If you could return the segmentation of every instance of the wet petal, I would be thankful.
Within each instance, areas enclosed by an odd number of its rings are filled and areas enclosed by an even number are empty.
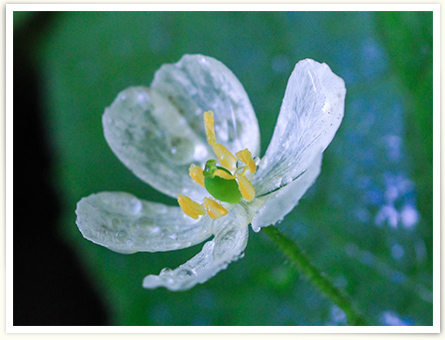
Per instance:
[[[117,192],[101,192],[84,198],[78,202],[76,213],[77,217],[76,223],[81,232],[86,239],[120,253],[133,253],[141,251],[151,252],[166,251],[185,248],[201,242],[210,237],[213,231],[213,221],[207,216],[202,217],[198,220],[194,220],[184,214],[179,208],[141,200],[127,193]]]
[[[248,222],[244,209],[236,205],[227,216],[222,218],[218,219],[217,231],[214,239],[205,243],[202,251],[184,264],[173,270],[167,268],[163,269],[159,275],[148,275],[143,282],[143,288],[152,289],[159,287],[165,287],[173,291],[190,289],[198,283],[202,283],[208,280],[221,270],[226,269],[229,263],[239,259],[247,244],[248,234],[248,230],[247,226]]]
[[[173,197],[180,193],[188,196],[199,201],[205,194],[205,190],[191,180],[188,174],[191,163],[200,164],[204,163],[209,153],[207,143],[194,132],[187,121],[168,100],[154,90],[144,87],[132,87],[121,92],[110,107],[106,109],[103,119],[105,137],[112,150],[124,164],[140,178],[158,190]]]
[[[275,224],[283,219],[298,203],[300,199],[315,181],[319,174],[321,169],[322,153],[319,152],[312,164],[308,167],[307,171],[291,183],[264,197],[258,199],[263,201],[263,205],[255,215],[252,221],[252,229],[257,232],[263,227]]]
[[[215,128],[218,141],[236,152],[244,146],[259,152],[259,132],[257,120],[249,100],[242,86],[230,70],[217,60],[199,55],[186,55],[177,63],[162,66],[156,73],[151,87],[132,87],[121,92],[110,107],[104,112],[103,121],[106,140],[119,159],[140,178],[158,190],[173,197],[183,194],[195,200],[201,200],[206,191],[189,179],[188,170],[192,163],[202,167],[207,159],[215,157],[212,149],[206,141],[203,113],[208,110],[215,111]]]
[[[233,73],[221,62],[213,58],[200,55],[184,55],[178,63],[164,65],[156,72],[154,80],[151,86],[171,101],[171,102],[186,119],[200,137],[206,141],[205,129],[203,123],[203,113],[211,109],[214,113],[214,120],[217,142],[224,145],[233,153],[245,148],[251,150],[255,156],[260,153],[260,143],[258,122],[249,99],[242,85]]]
[[[344,112],[344,103],[346,92],[344,81],[332,72],[327,64],[321,64],[309,59],[297,63],[288,83],[275,130],[270,144],[260,164],[259,169],[253,181],[258,195],[264,194],[291,181],[305,171],[317,156],[325,150],[333,138],[342,120]]]

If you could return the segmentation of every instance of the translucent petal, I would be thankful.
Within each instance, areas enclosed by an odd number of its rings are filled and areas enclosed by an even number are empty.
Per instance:
[[[212,109],[215,113],[215,126],[218,142],[237,152],[243,145],[259,152],[259,130],[257,120],[249,100],[242,86],[230,70],[217,60],[199,55],[185,55],[178,63],[165,65],[156,72],[151,87],[132,87],[121,92],[110,107],[104,112],[103,121],[106,140],[119,159],[140,178],[158,190],[173,197],[179,194],[184,194],[195,200],[202,200],[206,190],[196,185],[188,176],[188,170],[191,162],[202,167],[207,159],[216,157],[206,140],[203,118],[203,112]]]
[[[121,92],[110,107],[106,109],[103,118],[103,122],[105,137],[112,150],[124,164],[140,178],[158,190],[173,197],[180,193],[188,196],[195,200],[200,200],[205,194],[205,190],[191,180],[188,174],[191,163],[202,165],[211,152],[205,141],[193,131],[187,120],[169,101],[154,90],[144,87],[132,87]]]
[[[259,155],[260,149],[259,127],[256,116],[249,99],[242,85],[233,73],[221,62],[213,58],[201,55],[184,55],[178,63],[164,65],[156,72],[154,80],[151,86],[171,101],[174,106],[181,112],[199,136],[206,140],[203,122],[203,112],[213,110],[216,137],[218,143],[222,144],[234,153],[246,147],[255,155]]]
[[[313,162],[308,168],[307,171],[291,183],[280,189],[266,196],[258,199],[263,200],[263,205],[255,215],[252,221],[252,229],[257,232],[263,227],[275,224],[280,221],[297,205],[299,200],[312,185],[315,181],[319,174],[321,169],[322,153],[319,152]]]
[[[198,283],[202,283],[208,280],[221,270],[226,269],[229,263],[239,259],[247,244],[248,234],[248,222],[245,210],[238,205],[234,207],[228,215],[217,220],[217,231],[214,239],[205,243],[203,249],[194,257],[184,264],[173,270],[167,268],[163,269],[159,275],[148,275],[143,282],[143,288],[152,289],[162,286],[174,291],[190,289]]]
[[[213,220],[207,216],[201,217],[198,221],[187,216],[177,207],[168,206],[158,203],[154,203],[139,199],[127,193],[117,192],[102,192],[83,198],[78,202],[76,211],[77,217],[76,223],[81,232],[86,239],[120,253],[133,253],[141,251],[151,252],[166,251],[185,248],[201,242],[213,235]]]
[[[323,152],[332,140],[342,120],[344,112],[344,103],[346,92],[344,81],[332,72],[327,64],[321,64],[310,59],[306,59],[297,63],[292,73],[288,83],[278,119],[271,142],[264,156],[259,165],[259,170],[254,178],[253,183],[259,195],[269,192],[291,181],[308,168],[318,154]]]

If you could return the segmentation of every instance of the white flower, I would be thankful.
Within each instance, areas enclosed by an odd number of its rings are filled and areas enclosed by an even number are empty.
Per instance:
[[[117,157],[138,177],[158,190],[172,197],[188,197],[199,206],[205,197],[212,198],[205,188],[189,177],[189,169],[192,163],[202,170],[208,159],[215,158],[214,148],[207,141],[203,114],[208,110],[213,110],[216,139],[232,154],[248,148],[257,164],[257,171],[244,170],[242,174],[254,188],[254,198],[245,196],[236,204],[214,201],[226,211],[219,216],[209,216],[210,210],[203,208],[199,216],[189,217],[177,206],[168,206],[143,200],[123,192],[101,192],[82,199],[77,206],[77,225],[85,238],[119,253],[152,252],[181,249],[200,243],[214,235],[213,239],[205,243],[201,252],[175,270],[165,269],[158,275],[148,275],[142,283],[145,288],[164,286],[171,290],[184,290],[206,281],[233,261],[238,259],[246,247],[249,223],[255,231],[282,220],[294,207],[319,174],[323,152],[332,140],[342,120],[346,90],[343,80],[334,74],[327,65],[307,59],[297,63],[289,80],[272,140],[263,158],[259,161],[260,146],[259,129],[256,117],[245,90],[231,71],[220,62],[212,58],[199,55],[185,55],[178,63],[165,65],[158,70],[150,87],[132,87],[122,91],[103,115],[105,137]],[[248,165],[238,160],[231,172],[233,176]],[[233,180],[240,183],[240,177]]]

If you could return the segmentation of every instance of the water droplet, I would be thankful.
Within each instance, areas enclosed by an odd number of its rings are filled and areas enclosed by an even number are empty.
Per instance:
[[[242,167],[237,168],[235,172],[235,176],[238,175],[243,174],[241,173],[245,170],[245,166],[240,166]]]
[[[167,141],[168,142],[170,153],[170,159],[173,163],[178,164],[185,164],[190,163],[193,161],[195,150],[195,146],[194,142],[190,139],[184,136],[175,136]]]
[[[190,241],[186,241],[182,243],[182,247],[185,248],[187,248],[191,246],[191,242]]]
[[[145,105],[149,103],[150,99],[150,97],[147,92],[142,92],[144,93],[139,93],[137,97],[137,103],[141,105]]]
[[[195,275],[197,274],[193,271],[185,268],[181,268],[183,269],[179,269],[177,273],[178,277],[184,278],[185,277],[190,277]]]
[[[100,234],[104,236],[108,235],[108,229],[107,227],[103,225],[103,226],[100,227],[99,232]]]
[[[135,214],[139,213],[142,209],[142,203],[140,200],[136,199],[133,199],[129,202],[128,209],[129,207],[128,211],[134,214]]]
[[[110,110],[108,109],[106,109],[104,115],[104,123],[107,124],[111,124],[112,122],[112,120],[109,114]]]
[[[168,268],[163,268],[160,273],[160,275],[166,275],[171,273],[172,271],[172,269]]]
[[[149,233],[153,234],[153,235],[155,234],[159,234],[161,230],[161,228],[157,226],[153,226],[155,227],[152,227],[148,229]]]
[[[116,237],[118,241],[122,242],[126,242],[128,239],[128,233],[124,230],[120,230],[120,231],[116,233]]]
[[[148,217],[141,217],[135,221],[131,227],[131,229],[132,233],[136,236],[143,237],[147,236],[152,228],[156,227],[152,218]]]

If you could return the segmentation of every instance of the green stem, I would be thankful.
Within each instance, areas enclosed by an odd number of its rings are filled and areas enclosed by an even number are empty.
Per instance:
[[[302,272],[329,298],[340,308],[344,311],[347,317],[349,325],[362,326],[370,325],[366,321],[354,308],[346,296],[331,283],[324,274],[319,271],[308,259],[298,247],[295,243],[273,226],[269,226],[262,229],[279,247],[297,267]]]

